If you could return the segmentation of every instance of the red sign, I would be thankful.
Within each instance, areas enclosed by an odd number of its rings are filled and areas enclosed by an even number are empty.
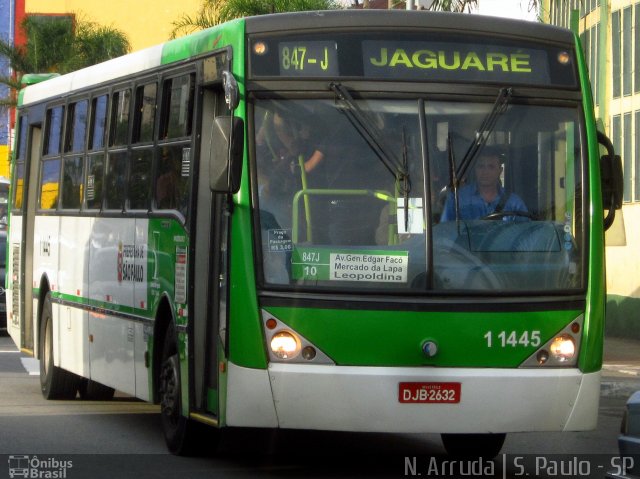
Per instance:
[[[460,402],[461,394],[461,383],[453,382],[406,382],[404,383],[399,383],[399,392],[398,399],[400,403],[447,403],[451,404]]]

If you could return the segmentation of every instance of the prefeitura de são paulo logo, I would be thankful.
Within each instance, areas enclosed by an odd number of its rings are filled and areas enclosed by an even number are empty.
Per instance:
[[[145,281],[146,245],[123,244],[120,240],[118,244],[117,261],[117,278],[119,283],[124,282],[132,282],[141,283]]]

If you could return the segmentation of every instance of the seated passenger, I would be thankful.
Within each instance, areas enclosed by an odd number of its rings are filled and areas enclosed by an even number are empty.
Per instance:
[[[507,193],[499,180],[503,170],[498,151],[490,147],[486,147],[481,151],[475,166],[476,182],[465,186],[458,190],[459,220],[470,220],[481,219],[493,213],[506,212],[518,212],[527,213],[527,208],[521,198],[514,193]],[[456,220],[455,201],[453,192],[448,193],[440,221],[443,222]],[[505,215],[505,219],[514,219],[514,216]]]

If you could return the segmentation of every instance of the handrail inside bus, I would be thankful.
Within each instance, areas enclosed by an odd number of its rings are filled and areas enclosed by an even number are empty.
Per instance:
[[[295,245],[298,242],[299,234],[298,235],[299,223],[298,219],[299,215],[299,204],[300,198],[304,196],[305,200],[305,208],[308,208],[308,196],[369,196],[395,205],[398,199],[389,192],[382,190],[354,189],[301,189],[293,196],[292,215],[292,240]],[[306,217],[308,221],[310,217],[307,213]],[[306,230],[310,229],[309,223]]]

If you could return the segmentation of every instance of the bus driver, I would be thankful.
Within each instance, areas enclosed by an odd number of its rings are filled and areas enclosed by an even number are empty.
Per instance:
[[[475,166],[476,182],[460,188],[458,192],[459,200],[459,220],[473,220],[483,218],[493,213],[506,212],[518,212],[527,213],[527,208],[521,198],[514,193],[507,193],[501,183],[500,178],[503,168],[498,150],[490,147],[485,147],[480,154]],[[454,192],[450,192],[445,203],[440,222],[452,221],[456,219]],[[513,219],[513,216],[509,217],[505,215],[505,218]]]

